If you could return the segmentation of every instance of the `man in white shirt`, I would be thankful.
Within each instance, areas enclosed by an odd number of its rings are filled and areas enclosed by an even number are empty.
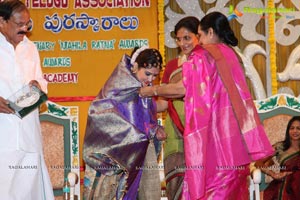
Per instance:
[[[47,93],[47,83],[42,74],[39,55],[36,46],[25,35],[31,27],[30,13],[26,6],[19,0],[0,0],[0,81],[0,178],[0,199],[11,200],[9,199],[44,200],[50,200],[54,199],[52,187],[43,156],[41,132],[38,109],[36,109],[22,119],[18,118],[10,108],[7,99],[14,93],[20,89],[25,85],[29,84],[30,86],[34,85]]]

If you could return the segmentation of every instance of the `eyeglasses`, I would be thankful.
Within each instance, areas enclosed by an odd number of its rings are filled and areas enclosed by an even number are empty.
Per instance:
[[[32,28],[32,20],[30,20],[26,23],[21,23],[23,22],[18,23],[14,21],[10,20],[15,24],[16,24],[18,28],[22,28],[26,27],[28,29],[26,30],[31,30]]]
[[[191,41],[192,37],[188,36],[186,36],[179,38],[180,37],[176,37],[175,40],[177,43],[182,42],[187,42]]]

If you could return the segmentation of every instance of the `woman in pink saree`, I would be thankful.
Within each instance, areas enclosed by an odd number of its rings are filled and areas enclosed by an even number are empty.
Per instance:
[[[249,198],[247,182],[247,177],[250,172],[248,166],[250,162],[269,156],[273,153],[273,149],[268,140],[256,110],[248,88],[242,67],[237,56],[230,46],[236,46],[238,42],[233,33],[225,16],[218,12],[214,12],[207,15],[201,20],[199,29],[200,41],[201,46],[196,46],[186,62],[183,65],[183,81],[175,84],[170,84],[141,90],[140,94],[144,96],[155,94],[161,96],[174,97],[175,92],[184,95],[185,113],[184,148],[186,163],[186,171],[184,179],[183,194],[183,200],[214,199],[214,200],[245,199]]]
[[[184,144],[187,167],[184,190],[184,199],[248,199],[247,177],[249,173],[248,165],[251,161],[263,158],[273,153],[273,150],[267,138],[253,102],[250,92],[247,85],[243,69],[237,56],[231,46],[236,46],[238,42],[234,34],[229,25],[227,18],[222,13],[216,12],[212,12],[201,19],[199,29],[200,43],[206,49],[195,49],[193,53],[183,67],[183,83],[186,89],[185,97],[186,127],[184,138]]]

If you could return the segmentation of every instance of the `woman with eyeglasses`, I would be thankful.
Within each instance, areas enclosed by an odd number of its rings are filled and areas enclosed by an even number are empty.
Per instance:
[[[184,103],[183,98],[178,98],[170,99],[161,97],[157,102],[159,111],[168,110],[165,122],[165,131],[168,135],[164,145],[164,166],[166,185],[166,192],[168,199],[176,200],[181,198],[185,164],[184,157],[183,143],[184,121]],[[174,28],[175,40],[180,50],[180,55],[176,58],[168,62],[165,69],[162,79],[162,84],[175,83],[182,79],[182,65],[195,47],[199,42],[198,30],[199,20],[195,17],[190,16],[180,19]]]

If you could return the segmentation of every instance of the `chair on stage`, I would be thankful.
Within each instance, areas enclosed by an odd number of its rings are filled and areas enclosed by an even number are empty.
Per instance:
[[[272,145],[285,139],[285,133],[288,122],[293,116],[300,116],[300,99],[290,95],[286,94],[278,94],[262,100],[256,100],[254,101],[256,105],[260,118],[264,126],[267,135]],[[260,199],[259,193],[263,191],[268,185],[268,184],[272,179],[264,174],[258,169],[257,169],[251,164],[250,170],[251,168],[252,181],[251,179],[253,185],[250,184],[250,199],[254,199],[256,200]],[[255,199],[253,195],[253,191],[255,195]]]
[[[45,160],[48,170],[53,188],[54,194],[56,199],[60,199],[63,194],[62,190],[63,186],[64,180],[68,175],[69,172],[75,172],[79,178],[80,174],[79,149],[79,139],[78,116],[78,107],[68,106],[62,106],[48,100],[41,108],[40,118],[43,140],[43,148]],[[75,194],[80,200],[80,185],[79,183],[75,185]]]

